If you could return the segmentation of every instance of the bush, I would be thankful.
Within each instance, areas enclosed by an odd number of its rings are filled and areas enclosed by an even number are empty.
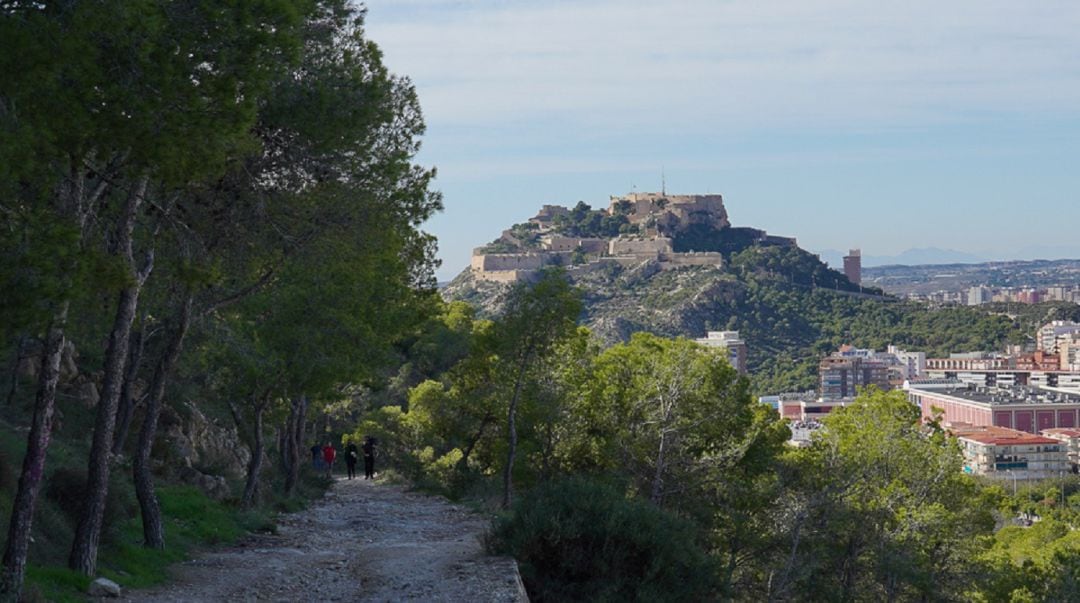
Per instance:
[[[693,525],[642,501],[628,500],[617,489],[583,479],[575,478],[540,487],[521,499],[510,514],[497,522],[489,544],[494,553],[513,555],[517,560],[530,598],[535,601],[701,600],[709,598],[715,583],[714,565],[698,544]]]

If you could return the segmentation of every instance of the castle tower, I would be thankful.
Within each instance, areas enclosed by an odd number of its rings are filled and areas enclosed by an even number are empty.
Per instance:
[[[850,249],[848,255],[843,258],[844,269],[844,273],[850,282],[857,285],[861,285],[861,249]]]

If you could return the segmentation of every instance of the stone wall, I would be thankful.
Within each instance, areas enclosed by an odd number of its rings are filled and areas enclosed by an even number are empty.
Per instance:
[[[691,253],[680,253],[664,254],[660,256],[661,267],[666,270],[684,266],[708,266],[723,267],[723,254],[716,252],[693,252]]]
[[[474,272],[504,271],[517,270],[536,270],[550,262],[544,254],[530,253],[522,254],[482,254],[472,256],[471,265]]]
[[[477,281],[481,281],[503,283],[511,283],[528,280],[534,277],[539,272],[536,270],[501,270],[499,271],[474,271],[473,276]]]
[[[557,252],[573,252],[579,249],[586,253],[602,253],[606,251],[608,243],[607,240],[598,238],[583,238],[556,236],[546,237],[542,242],[542,247],[546,250]]]
[[[723,200],[722,195],[668,195],[661,193],[632,193],[623,197],[610,196],[609,213],[615,213],[617,204],[628,201],[632,205],[628,218],[631,223],[641,223],[652,217],[665,228],[670,229],[685,226],[692,223],[708,223],[717,228],[722,228],[730,225]]]
[[[672,239],[659,237],[652,239],[629,239],[619,238],[610,241],[608,253],[613,256],[635,255],[646,256],[654,256],[672,252]]]

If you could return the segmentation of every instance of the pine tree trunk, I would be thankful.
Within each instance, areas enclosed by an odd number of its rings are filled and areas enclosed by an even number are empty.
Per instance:
[[[301,452],[303,445],[303,435],[306,410],[306,396],[300,395],[293,399],[285,435],[286,463],[286,473],[284,491],[286,496],[292,495],[299,478],[299,470],[301,462]]]
[[[167,381],[179,357],[185,336],[190,326],[193,298],[190,292],[184,300],[178,322],[155,369],[147,399],[145,414],[133,460],[133,478],[142,518],[145,548],[164,549],[164,526],[154,488],[153,478],[150,468],[150,457],[157,429]]]
[[[18,600],[24,579],[29,541],[36,501],[42,481],[47,450],[49,445],[55,408],[55,399],[65,339],[64,331],[68,310],[68,303],[64,302],[55,316],[53,324],[49,328],[43,353],[37,393],[30,431],[17,490],[13,502],[6,546],[0,571],[0,600]]]
[[[252,455],[248,465],[248,473],[241,503],[244,508],[251,508],[254,504],[258,493],[259,475],[261,471],[264,448],[263,437],[263,413],[266,406],[265,402],[260,402],[255,405],[254,410],[253,446]]]
[[[517,407],[521,392],[528,360],[528,353],[522,358],[508,412],[508,451],[506,464],[503,477],[503,492],[502,509],[509,509],[512,503],[513,486],[512,479],[513,468],[515,463],[517,443],[516,416]]]
[[[134,413],[134,403],[132,391],[133,384],[137,376],[144,349],[144,339],[142,331],[136,331],[131,334],[130,353],[125,370],[125,374],[118,405],[115,434],[113,439],[112,454],[117,455],[122,454],[130,428],[131,420]]]
[[[116,314],[106,350],[102,392],[98,406],[88,466],[88,478],[82,510],[77,524],[69,560],[69,568],[91,576],[96,572],[97,555],[109,483],[110,459],[117,407],[127,359],[131,328],[134,321],[142,285],[152,266],[152,255],[148,256],[147,267],[140,273],[135,270],[132,248],[132,238],[138,207],[145,193],[148,180],[144,177],[130,194],[118,230],[118,247],[128,264],[131,281],[120,293]]]
[[[655,506],[662,507],[663,491],[663,478],[666,467],[666,428],[662,424],[660,435],[658,448],[656,458],[656,464],[652,484],[650,500]]]

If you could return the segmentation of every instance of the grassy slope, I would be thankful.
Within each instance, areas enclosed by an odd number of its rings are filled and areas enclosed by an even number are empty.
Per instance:
[[[99,559],[99,574],[129,588],[145,587],[166,581],[168,565],[189,558],[193,551],[203,547],[233,543],[248,532],[273,530],[273,516],[277,511],[294,510],[303,504],[304,499],[319,495],[327,485],[319,476],[306,476],[298,498],[288,500],[277,498],[267,500],[261,508],[249,511],[240,509],[235,501],[214,501],[193,487],[159,483],[158,494],[165,521],[167,548],[159,552],[142,547],[142,527],[130,475],[130,463],[123,463],[114,468]],[[66,569],[66,560],[71,542],[85,468],[86,442],[71,436],[81,431],[78,425],[92,414],[86,410],[65,406],[65,418],[50,448],[44,481],[35,518],[25,593],[27,600],[82,601],[91,579]],[[4,422],[0,427],[0,513],[8,519],[25,445],[26,432]],[[264,488],[272,492],[280,488]]]

